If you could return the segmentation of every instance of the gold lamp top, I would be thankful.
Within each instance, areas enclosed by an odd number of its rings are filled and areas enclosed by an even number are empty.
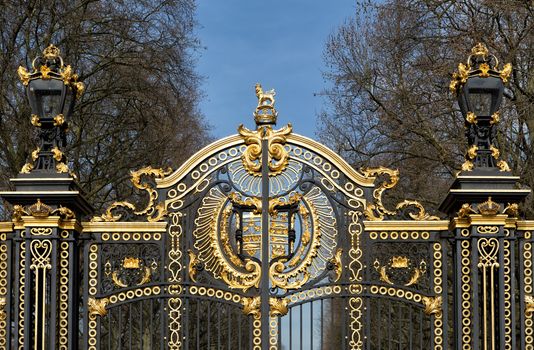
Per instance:
[[[70,85],[76,92],[76,97],[79,97],[84,93],[85,87],[83,83],[78,81],[78,75],[74,73],[70,65],[65,66],[62,58],[60,55],[60,49],[54,45],[50,45],[44,49],[42,55],[36,57],[32,62],[32,72],[28,71],[25,67],[19,66],[17,72],[21,81],[25,87],[27,86],[31,80],[38,79],[51,79],[62,80],[66,85]]]
[[[512,65],[509,63],[505,64],[502,69],[499,69],[499,61],[493,54],[489,54],[489,51],[485,44],[481,43],[477,43],[471,50],[471,54],[468,56],[466,64],[463,63],[459,63],[457,71],[453,73],[449,87],[452,92],[456,92],[467,80],[470,77],[478,76],[482,78],[491,77],[497,77],[502,79],[503,83],[507,83],[512,71]]]

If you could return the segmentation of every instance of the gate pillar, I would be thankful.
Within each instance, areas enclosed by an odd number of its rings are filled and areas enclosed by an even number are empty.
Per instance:
[[[7,273],[7,290],[13,290],[5,295],[7,331],[5,349],[78,349],[79,299],[80,274],[79,265],[80,219],[93,211],[75,181],[75,177],[70,171],[63,150],[65,143],[66,121],[74,105],[74,96],[82,93],[83,87],[69,66],[64,66],[57,47],[51,45],[35,60],[32,73],[20,66],[19,74],[27,92],[32,111],[31,123],[38,128],[39,144],[31,155],[31,161],[26,163],[17,177],[10,180],[15,191],[1,192],[0,196],[14,207],[10,232],[5,233],[9,266]]]
[[[515,326],[517,290],[514,272],[516,264],[517,224],[519,217],[519,205],[531,190],[520,187],[518,176],[513,176],[505,160],[501,159],[496,136],[500,118],[499,106],[504,93],[504,86],[511,71],[511,65],[507,64],[499,71],[496,59],[482,43],[473,48],[466,65],[460,64],[450,86],[452,91],[457,93],[459,106],[464,116],[468,148],[461,171],[457,176],[440,208],[451,217],[451,228],[453,244],[453,284],[455,349],[515,349],[520,347],[516,342]]]

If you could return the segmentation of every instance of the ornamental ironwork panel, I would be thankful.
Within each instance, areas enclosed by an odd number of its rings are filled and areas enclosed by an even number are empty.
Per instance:
[[[294,133],[290,124],[276,128],[275,91],[256,86],[258,104],[254,113],[255,128],[237,127],[238,134],[217,141],[192,156],[177,171],[148,167],[132,172],[132,183],[140,197],[136,204],[123,201],[113,203],[102,213],[95,216],[68,170],[62,140],[42,143],[17,179],[11,179],[16,190],[0,194],[13,205],[13,220],[0,223],[0,349],[269,349],[435,349],[534,349],[533,221],[522,220],[518,205],[531,190],[521,187],[500,155],[493,139],[499,121],[498,100],[483,114],[470,111],[469,88],[479,95],[485,89],[499,99],[512,66],[501,69],[481,43],[453,77],[452,87],[458,94],[467,125],[469,146],[462,172],[458,174],[439,210],[448,216],[443,220],[412,198],[392,205],[386,196],[400,180],[399,171],[380,167],[356,170],[324,145]],[[63,64],[56,47],[50,47],[35,72],[20,71],[23,83],[47,84],[48,79],[63,80],[61,91],[80,93],[83,87]],[[64,132],[64,115],[48,115],[32,116],[35,127]],[[49,68],[57,71],[48,77]]]

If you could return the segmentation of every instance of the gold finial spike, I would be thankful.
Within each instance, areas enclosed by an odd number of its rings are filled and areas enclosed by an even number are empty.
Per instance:
[[[43,54],[44,58],[48,60],[52,60],[58,58],[60,55],[60,49],[54,45],[52,44],[51,43],[48,47],[43,50]]]
[[[475,56],[478,56],[485,57],[488,55],[489,51],[486,46],[485,44],[479,42],[471,49],[471,53]]]

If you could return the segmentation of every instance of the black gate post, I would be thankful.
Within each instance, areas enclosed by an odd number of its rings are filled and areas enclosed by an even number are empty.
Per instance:
[[[13,285],[7,323],[14,326],[6,348],[41,349],[78,349],[80,267],[79,262],[79,236],[81,232],[80,219],[93,211],[75,182],[75,177],[70,171],[63,151],[65,144],[66,121],[74,105],[74,96],[82,93],[83,87],[69,66],[64,66],[57,47],[51,45],[35,60],[32,73],[21,67],[18,72],[26,88],[32,110],[31,123],[38,128],[39,144],[32,154],[32,159],[22,169],[20,174],[11,181],[15,191],[1,192],[0,196],[13,206],[13,229],[10,255],[12,264],[9,284]]]
[[[531,190],[520,186],[518,176],[513,176],[505,160],[501,159],[497,141],[497,128],[500,118],[499,109],[504,92],[504,88],[512,69],[509,63],[499,70],[497,60],[483,44],[477,44],[472,50],[466,64],[461,64],[450,85],[452,91],[457,93],[459,106],[465,119],[465,129],[468,145],[464,163],[439,210],[449,214],[453,236],[453,280],[454,329],[455,349],[516,349],[515,339],[516,299],[513,276],[515,267],[516,229],[519,213],[519,205]]]

